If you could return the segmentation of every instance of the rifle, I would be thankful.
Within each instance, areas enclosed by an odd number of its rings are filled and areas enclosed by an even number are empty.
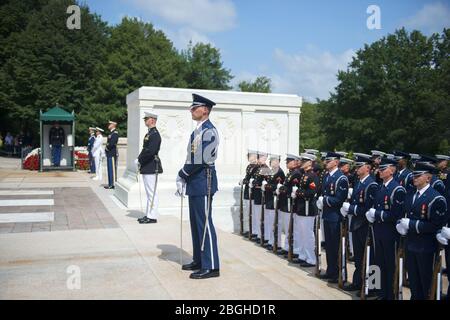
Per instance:
[[[339,252],[338,263],[340,270],[339,269],[338,280],[338,284],[339,288],[343,289],[344,284],[347,280],[347,262],[346,245],[347,223],[347,218],[344,218],[341,223],[340,232],[340,239],[341,239],[339,247]]]
[[[242,181],[240,191],[240,235],[243,235],[244,233],[244,225],[243,200],[243,196],[244,184]]]
[[[403,285],[404,275],[405,247],[404,249],[405,243],[405,236],[401,235],[398,248],[396,254],[396,265],[394,277],[394,287],[393,285],[394,292],[394,296],[396,300],[403,300]]]
[[[315,228],[315,241],[316,239],[315,247],[316,263],[315,274],[318,278],[321,272],[321,231],[320,227],[321,211],[323,210],[318,210],[318,215],[317,215],[315,223],[316,223]]]
[[[275,195],[274,198],[274,210],[275,208],[274,222],[273,233],[274,231],[273,249],[273,253],[275,253],[276,255],[278,248],[278,219],[279,215],[278,208],[278,195]]]
[[[249,185],[249,230],[248,239],[251,240],[252,236],[252,203],[252,195],[251,188]]]
[[[294,222],[293,211],[293,205],[292,200],[289,196],[288,201],[289,204],[290,202],[290,217],[288,231],[288,242],[289,246],[288,251],[288,261],[291,262],[293,261],[293,246],[294,242],[293,235]]]
[[[264,219],[265,213],[265,190],[261,190],[262,194],[261,208],[260,227],[261,236],[260,237],[260,245],[263,246],[264,246],[265,239],[264,234],[264,223],[265,217]]]
[[[371,249],[370,248],[372,244],[373,241],[372,236],[373,228],[373,224],[369,223],[368,231],[365,244],[365,249],[363,259],[362,277],[364,280],[364,282],[361,289],[361,300],[365,300],[367,295],[368,295],[369,285],[370,260],[370,253]]]
[[[444,253],[443,246],[439,243],[438,248],[438,249],[435,255],[433,273],[429,296],[429,300],[441,300],[442,275],[442,267],[443,251]]]

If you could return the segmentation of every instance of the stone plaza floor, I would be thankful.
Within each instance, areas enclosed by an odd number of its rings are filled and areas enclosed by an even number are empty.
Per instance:
[[[0,299],[269,299],[327,299],[346,300],[358,298],[314,277],[314,269],[300,268],[244,239],[238,235],[218,230],[221,277],[204,280],[190,280],[188,272],[180,270],[180,218],[176,215],[162,215],[157,224],[139,225],[136,220],[143,213],[122,207],[113,196],[113,191],[104,189],[85,172],[35,172],[20,170],[18,159],[0,158]],[[192,251],[189,221],[183,221],[183,263],[190,262]],[[7,222],[20,220],[29,221],[35,218],[38,222]],[[353,273],[353,265],[349,263],[349,274]],[[405,288],[405,298],[409,298],[409,291]]]

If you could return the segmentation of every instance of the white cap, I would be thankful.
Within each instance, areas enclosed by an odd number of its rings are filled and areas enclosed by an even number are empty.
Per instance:
[[[158,115],[154,113],[150,112],[144,112],[144,118],[142,119],[152,118],[157,119],[158,117]]]

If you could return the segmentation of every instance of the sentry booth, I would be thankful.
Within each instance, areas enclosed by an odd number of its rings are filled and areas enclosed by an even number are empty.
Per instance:
[[[75,115],[72,110],[71,114],[57,105],[44,113],[40,110],[40,151],[40,171],[51,170],[75,170],[74,152],[75,140]],[[61,149],[61,160],[59,166],[55,166],[52,162],[52,151],[50,147],[49,138],[50,130],[57,122],[64,131],[65,138],[63,145],[64,145]]]

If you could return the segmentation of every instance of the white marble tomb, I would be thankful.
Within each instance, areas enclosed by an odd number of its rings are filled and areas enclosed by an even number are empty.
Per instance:
[[[134,161],[142,148],[143,138],[147,130],[142,119],[145,112],[153,112],[158,114],[157,127],[162,137],[160,156],[164,172],[158,178],[159,212],[165,214],[180,215],[180,199],[174,195],[176,190],[175,179],[186,158],[186,149],[190,135],[196,124],[191,118],[189,107],[192,101],[192,93],[197,93],[217,103],[211,113],[210,119],[219,131],[220,142],[216,167],[220,189],[213,199],[213,218],[216,226],[227,231],[239,231],[239,199],[240,189],[237,182],[244,176],[247,163],[246,157],[247,149],[255,149],[281,155],[284,161],[286,152],[299,154],[299,123],[302,98],[296,95],[251,93],[240,92],[184,89],[153,87],[142,87],[127,95],[128,119],[128,138],[126,171],[116,184],[115,195],[127,208],[140,210],[139,189]],[[142,205],[145,211],[145,191],[141,181]],[[184,203],[184,217],[188,218],[188,204],[186,199]]]

